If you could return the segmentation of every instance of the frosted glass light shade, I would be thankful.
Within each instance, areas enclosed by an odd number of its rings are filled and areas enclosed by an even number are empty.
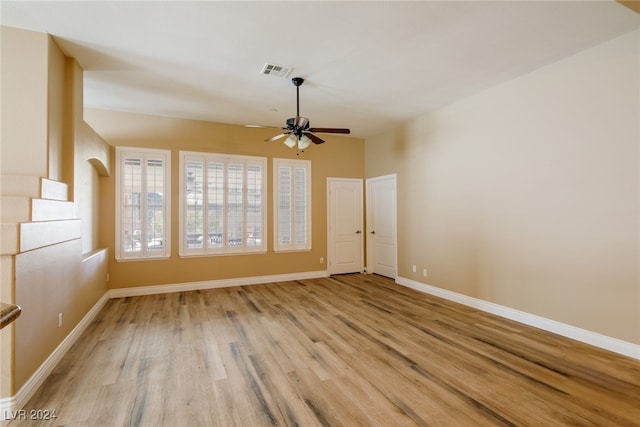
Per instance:
[[[292,134],[288,136],[288,137],[284,142],[284,144],[290,148],[294,148],[297,144],[297,137],[293,134]]]
[[[310,138],[305,135],[302,135],[298,142],[298,148],[302,150],[306,149],[312,142]]]

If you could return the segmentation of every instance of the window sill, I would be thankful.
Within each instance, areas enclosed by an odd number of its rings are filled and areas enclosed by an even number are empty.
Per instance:
[[[172,257],[169,255],[165,256],[145,257],[133,257],[119,258],[117,257],[115,258],[116,262],[136,262],[155,261],[159,261],[168,260]]]
[[[267,249],[259,251],[247,251],[231,252],[209,253],[189,253],[185,254],[183,253],[179,254],[179,258],[195,258],[208,257],[231,256],[258,255],[263,255],[267,253]]]
[[[313,249],[311,248],[305,248],[303,249],[274,249],[274,252],[277,253],[283,253],[302,252],[309,252]]]

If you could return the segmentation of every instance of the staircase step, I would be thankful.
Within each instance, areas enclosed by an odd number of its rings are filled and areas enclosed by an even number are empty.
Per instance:
[[[31,198],[40,197],[41,183],[41,178],[37,176],[6,175],[0,175],[0,194],[3,196],[21,196]]]
[[[79,238],[81,237],[81,222],[78,218],[71,220],[29,222],[20,224],[20,252],[24,252],[51,245]]]
[[[31,220],[31,198],[22,196],[3,196],[0,197],[0,221],[3,223],[16,223]]]
[[[48,221],[57,220],[76,219],[77,217],[75,213],[75,206],[73,202],[41,199],[33,199],[31,202],[32,206],[31,217],[31,221]]]
[[[66,201],[68,200],[68,185],[65,183],[44,178],[43,177],[41,184],[41,193],[40,197],[43,199]]]

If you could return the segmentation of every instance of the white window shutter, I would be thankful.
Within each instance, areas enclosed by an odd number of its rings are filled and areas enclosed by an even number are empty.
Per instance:
[[[143,258],[165,258],[170,256],[170,151],[138,148],[117,147],[116,185],[116,260]]]
[[[196,256],[237,253],[258,253],[266,251],[266,215],[263,200],[265,189],[266,158],[206,153],[185,152],[180,151],[181,180],[180,185],[181,214],[180,219],[180,256]]]
[[[274,247],[274,251],[295,251],[311,249],[311,162],[307,160],[274,159],[274,228],[276,236]]]

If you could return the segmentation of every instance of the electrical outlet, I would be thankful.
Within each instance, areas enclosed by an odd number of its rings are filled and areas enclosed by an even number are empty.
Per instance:
[[[426,277],[427,277],[427,269],[425,269],[427,268],[423,269],[423,276]]]
[[[63,315],[64,314],[60,313],[58,315],[58,327],[61,327],[62,325],[63,319]]]
[[[416,273],[417,269],[416,265],[413,265],[412,268],[412,272],[415,273]]]
[[[324,264],[324,258],[322,257],[320,257],[320,264]]]
[[[110,280],[110,275],[108,272],[106,275],[106,281],[109,282]]]

